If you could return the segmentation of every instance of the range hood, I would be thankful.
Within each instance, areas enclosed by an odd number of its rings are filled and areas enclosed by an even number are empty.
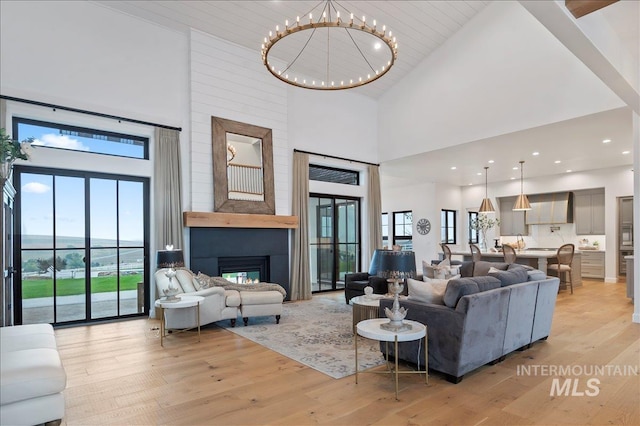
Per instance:
[[[573,222],[573,194],[570,192],[560,192],[558,193],[550,193],[546,194],[530,195],[529,198],[532,209],[526,212],[526,225],[547,224],[564,224]]]

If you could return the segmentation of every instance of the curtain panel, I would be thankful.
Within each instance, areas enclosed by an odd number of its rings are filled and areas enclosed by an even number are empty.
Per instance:
[[[154,196],[155,232],[156,250],[163,250],[167,244],[173,245],[175,249],[182,249],[184,244],[183,239],[182,210],[182,195],[180,150],[179,131],[165,128],[156,128],[155,136],[154,175]]]
[[[293,250],[291,268],[291,300],[307,300],[312,298],[309,255],[308,220],[309,188],[309,155],[304,153],[294,152],[293,159],[293,196],[292,215],[299,217],[299,227],[292,230],[292,244]]]
[[[379,165],[368,165],[368,192],[367,196],[368,222],[368,231],[369,237],[368,256],[370,258],[375,250],[382,248],[382,228],[381,217],[382,213],[381,204],[381,194],[379,168]]]

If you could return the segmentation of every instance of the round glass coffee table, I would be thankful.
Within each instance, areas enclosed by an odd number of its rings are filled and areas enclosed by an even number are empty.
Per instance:
[[[354,333],[355,345],[355,380],[357,385],[359,373],[372,373],[393,374],[395,379],[395,391],[396,399],[398,399],[398,378],[400,374],[425,374],[425,383],[428,384],[428,352],[427,327],[419,322],[411,320],[404,320],[403,323],[411,325],[411,330],[396,332],[380,328],[381,324],[389,322],[389,318],[376,318],[358,322],[356,328],[356,333]],[[387,343],[386,353],[387,370],[358,371],[358,336]],[[398,365],[398,342],[405,342],[419,340],[424,340],[424,370],[420,370],[420,366],[418,364],[418,370],[399,370]],[[388,345],[389,341],[394,343],[394,352],[395,364],[394,368],[390,368],[388,358],[389,350]]]
[[[159,299],[155,301],[155,308],[161,308],[160,329],[160,338],[161,346],[163,346],[163,341],[166,336],[165,309],[174,309],[195,308],[195,317],[197,326],[180,330],[182,332],[190,330],[197,327],[198,333],[198,341],[200,341],[200,321],[199,308],[200,304],[205,298],[201,296],[178,295],[178,301],[169,301],[165,299]]]

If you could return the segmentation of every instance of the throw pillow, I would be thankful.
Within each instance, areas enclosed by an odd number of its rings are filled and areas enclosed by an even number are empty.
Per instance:
[[[513,268],[508,271],[501,271],[490,273],[488,275],[497,278],[501,281],[501,287],[521,283],[528,281],[528,274],[526,268]]]
[[[547,274],[540,270],[534,269],[532,270],[527,270],[528,277],[528,281],[534,281],[543,280],[547,278]]]
[[[199,273],[194,277],[194,279],[198,284],[199,285],[199,289],[205,289],[210,287],[211,285],[210,281],[211,277],[201,272],[197,272]]]
[[[422,262],[423,270],[423,277],[433,278],[438,279],[449,279],[452,275],[457,274],[459,270],[459,266],[451,267],[449,260],[446,259],[436,265],[432,265],[425,261]]]
[[[408,299],[414,301],[424,303],[439,304],[444,305],[443,298],[446,287],[449,280],[443,279],[431,279],[427,277],[424,277],[424,281],[415,280],[407,277],[408,293]]]

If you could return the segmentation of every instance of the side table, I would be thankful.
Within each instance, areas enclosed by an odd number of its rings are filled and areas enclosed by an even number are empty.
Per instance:
[[[412,326],[411,330],[396,332],[390,331],[380,328],[380,324],[388,322],[388,318],[376,318],[358,322],[354,336],[355,344],[355,377],[356,385],[358,382],[358,336],[387,343],[394,342],[395,365],[395,369],[389,369],[388,353],[389,355],[388,346],[386,352],[387,370],[383,371],[363,371],[360,373],[390,373],[394,375],[395,383],[395,391],[396,401],[398,398],[398,380],[399,374],[425,374],[425,383],[428,384],[428,352],[427,327],[419,322],[411,320],[404,320],[404,323]],[[398,342],[414,341],[415,340],[424,339],[424,370],[420,370],[418,365],[418,370],[404,370],[400,371],[398,367]]]
[[[354,331],[357,323],[364,320],[378,318],[379,314],[380,299],[385,297],[382,295],[375,294],[370,296],[356,296],[349,301],[353,308],[353,323]]]
[[[165,310],[170,309],[178,309],[191,308],[195,307],[196,322],[197,326],[180,330],[182,332],[190,330],[197,327],[198,333],[198,341],[200,341],[200,329],[199,306],[204,299],[202,296],[196,296],[178,295],[179,301],[168,301],[164,299],[159,299],[155,301],[155,308],[161,308],[160,327],[161,346],[163,346],[163,340],[166,336]]]

